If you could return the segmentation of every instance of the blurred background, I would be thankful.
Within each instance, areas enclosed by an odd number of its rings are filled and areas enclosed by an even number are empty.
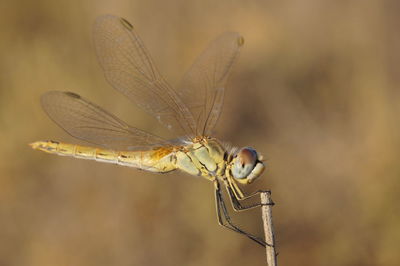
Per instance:
[[[399,118],[400,44],[399,25],[400,2],[392,0],[308,1],[188,1],[184,0],[110,1],[4,1],[0,1],[0,74],[0,265],[97,265],[265,265],[265,251],[252,241],[218,226],[214,208],[213,185],[208,181],[178,173],[159,175],[119,166],[50,155],[30,149],[27,143],[47,139],[76,142],[48,119],[40,107],[39,96],[47,90],[69,90],[83,95],[134,126],[159,134],[162,126],[108,85],[96,60],[91,31],[93,22],[99,14],[110,13],[125,17],[135,26],[163,74],[171,84],[177,84],[185,71],[210,40],[226,30],[238,30],[245,38],[245,46],[228,82],[224,111],[216,130],[216,136],[236,146],[253,146],[267,158],[268,170],[249,190],[272,189],[274,202],[273,214],[280,265],[399,265],[400,223],[400,129]],[[258,234],[262,233],[259,209],[239,216],[239,224]]]

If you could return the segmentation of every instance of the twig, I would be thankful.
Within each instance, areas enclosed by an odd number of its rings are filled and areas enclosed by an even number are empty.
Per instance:
[[[265,236],[265,240],[267,244],[266,247],[266,252],[267,262],[268,266],[277,266],[277,262],[275,250],[275,244],[273,227],[272,220],[272,205],[271,192],[267,191],[260,194],[261,198],[261,203],[265,205],[262,206],[262,214],[263,224]]]

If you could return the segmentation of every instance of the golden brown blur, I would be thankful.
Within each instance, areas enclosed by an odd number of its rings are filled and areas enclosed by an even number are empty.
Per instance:
[[[216,218],[212,183],[205,180],[177,173],[163,175],[144,172],[125,167],[51,155],[32,150],[27,144],[34,141],[50,139],[78,143],[54,124],[41,109],[39,98],[47,90],[67,90],[79,93],[133,125],[156,134],[163,132],[159,124],[116,91],[105,81],[93,48],[91,29],[95,18],[106,12],[127,18],[136,28],[164,76],[172,84],[177,84],[185,71],[210,40],[228,29],[240,32],[245,38],[244,48],[228,82],[224,111],[216,130],[216,136],[236,146],[253,146],[267,158],[268,171],[247,190],[272,189],[275,205],[273,210],[279,265],[399,265],[400,221],[400,90],[400,67],[399,2],[394,0],[310,1],[188,1],[184,0],[62,1],[39,0],[35,1],[1,1],[0,6],[0,71],[0,265],[60,266],[67,265],[266,265],[265,251],[253,241],[218,226]],[[239,224],[256,233],[262,233],[260,211],[239,214]]]

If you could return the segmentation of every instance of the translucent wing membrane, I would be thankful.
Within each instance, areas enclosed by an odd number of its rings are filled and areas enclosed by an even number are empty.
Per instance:
[[[43,108],[52,120],[65,130],[69,134],[79,139],[111,149],[126,150],[132,150],[147,146],[163,143],[164,139],[130,126],[105,110],[74,93],[70,92],[51,91],[46,93],[42,96],[41,101]]]
[[[243,37],[234,32],[226,32],[214,40],[197,59],[185,75],[178,89],[178,93],[182,99],[187,105],[197,121],[197,133],[201,135],[210,135],[212,130],[215,126],[220,115],[222,108],[224,96],[224,91],[226,82],[233,64],[238,56],[240,48],[244,43]]]
[[[194,135],[196,132],[196,124],[190,111],[182,101],[178,95],[163,78],[158,71],[144,45],[132,26],[129,22],[121,18],[110,15],[99,16],[94,25],[94,41],[98,58],[103,69],[107,80],[117,90],[124,94],[131,100],[146,111],[155,117],[168,128],[181,128],[187,134]]]

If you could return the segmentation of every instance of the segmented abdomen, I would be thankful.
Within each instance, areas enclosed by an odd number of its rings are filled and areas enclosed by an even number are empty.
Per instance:
[[[66,156],[71,156],[76,158],[94,160],[102,162],[112,163],[132,167],[154,172],[168,172],[176,169],[175,162],[176,164],[176,157],[171,148],[162,147],[145,151],[117,151],[73,144],[64,143],[55,141],[38,141],[30,144],[30,146],[34,149],[40,150],[48,153]]]

